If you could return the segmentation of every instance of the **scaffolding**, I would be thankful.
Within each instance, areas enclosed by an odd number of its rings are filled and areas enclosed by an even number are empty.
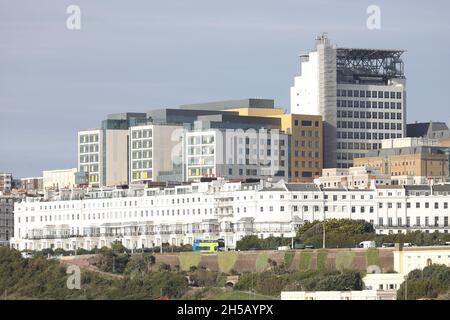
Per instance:
[[[406,51],[402,50],[368,49],[346,48],[336,48],[336,58],[338,82],[352,82],[356,80],[364,81],[365,79],[368,80],[375,78],[386,81],[390,79],[397,78],[404,79],[404,63],[401,56]]]

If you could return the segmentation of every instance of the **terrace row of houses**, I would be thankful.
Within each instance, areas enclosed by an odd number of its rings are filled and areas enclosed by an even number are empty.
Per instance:
[[[396,185],[372,185],[369,189],[324,188],[313,183],[259,182],[249,183],[219,179],[208,182],[195,182],[163,188],[131,187],[127,189],[115,188],[99,188],[62,190],[46,202],[41,198],[30,198],[15,204],[14,236],[11,240],[11,246],[20,249],[40,250],[47,248],[73,250],[77,248],[92,249],[110,245],[113,241],[120,241],[130,249],[154,247],[166,243],[173,245],[191,244],[195,238],[210,239],[224,238],[228,248],[234,248],[238,240],[247,235],[256,235],[261,238],[273,236],[288,237],[294,236],[297,228],[305,222],[334,218],[362,219],[373,224],[377,233],[387,234],[419,230],[426,232],[440,231],[448,234],[450,210],[450,184],[402,186]]]

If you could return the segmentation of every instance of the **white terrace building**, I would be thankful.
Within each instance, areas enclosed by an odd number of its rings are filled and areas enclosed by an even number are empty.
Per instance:
[[[343,188],[324,189],[314,184],[288,183],[281,181],[274,183],[265,182],[257,183],[231,182],[220,179],[212,182],[201,182],[174,186],[162,189],[156,188],[133,187],[129,189],[107,188],[80,190],[63,190],[48,202],[38,198],[28,199],[14,205],[14,236],[11,240],[11,246],[20,249],[40,250],[46,248],[62,248],[68,250],[79,248],[91,249],[107,246],[118,239],[129,249],[158,246],[163,242],[174,245],[191,244],[195,238],[211,239],[224,238],[227,247],[234,248],[237,241],[246,235],[254,234],[262,238],[273,236],[292,237],[297,227],[306,221],[334,218],[363,219],[373,224],[378,233],[394,233],[415,230],[448,232],[450,185],[418,186],[380,186],[362,190],[351,190]]]

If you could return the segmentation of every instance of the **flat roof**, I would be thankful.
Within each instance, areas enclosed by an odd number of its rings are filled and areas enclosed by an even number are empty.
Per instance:
[[[180,105],[180,109],[197,110],[221,110],[241,108],[265,108],[274,109],[274,100],[272,99],[250,98],[246,98],[248,99],[229,100],[208,102],[204,103],[190,104]]]

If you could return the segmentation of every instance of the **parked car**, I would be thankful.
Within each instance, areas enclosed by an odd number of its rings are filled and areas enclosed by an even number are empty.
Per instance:
[[[313,245],[306,245],[305,248],[308,249],[313,249],[316,247]]]
[[[406,247],[411,247],[414,245],[411,243],[403,243],[403,246]]]
[[[382,246],[382,248],[395,247],[395,244],[393,243],[383,243]]]

